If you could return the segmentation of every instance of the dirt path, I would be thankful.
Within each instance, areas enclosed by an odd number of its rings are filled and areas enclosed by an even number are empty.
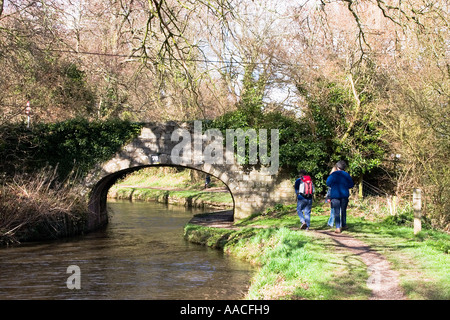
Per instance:
[[[344,250],[351,255],[360,257],[362,261],[366,264],[369,275],[367,282],[367,286],[372,290],[371,300],[402,300],[407,299],[399,285],[399,276],[397,272],[391,269],[388,261],[380,254],[372,249],[365,243],[345,233],[336,234],[334,231],[328,231],[318,230],[314,232],[331,237],[334,242],[336,243],[339,250]]]
[[[330,237],[336,244],[337,250],[344,250],[344,253],[353,256],[359,256],[366,265],[369,275],[367,282],[367,286],[372,290],[371,300],[404,300],[406,297],[399,285],[399,278],[398,273],[390,268],[390,264],[383,256],[372,249],[366,244],[346,233],[337,234],[330,230],[315,230],[309,232],[314,232],[321,236],[325,236]],[[209,215],[194,217],[190,223],[211,227],[238,229],[238,227],[233,226],[233,211],[223,211]]]

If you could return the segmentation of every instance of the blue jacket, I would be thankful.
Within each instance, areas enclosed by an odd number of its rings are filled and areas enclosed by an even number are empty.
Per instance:
[[[345,198],[349,198],[349,189],[353,187],[354,183],[350,175],[345,171],[339,170],[334,172],[328,177],[325,184],[331,188],[330,195],[330,199]]]

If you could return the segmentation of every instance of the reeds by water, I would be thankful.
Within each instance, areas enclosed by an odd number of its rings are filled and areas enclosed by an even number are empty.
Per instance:
[[[46,168],[35,173],[20,173],[8,178],[4,178],[0,187],[0,244],[8,244],[26,241],[53,239],[73,235],[82,231],[87,213],[87,204],[78,186],[68,179],[62,183],[58,180],[56,169]]]

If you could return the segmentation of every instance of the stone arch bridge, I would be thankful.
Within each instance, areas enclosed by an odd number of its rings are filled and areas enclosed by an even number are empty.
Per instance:
[[[89,191],[89,214],[87,230],[92,230],[107,223],[108,219],[106,204],[108,190],[116,181],[127,174],[145,167],[158,166],[177,166],[202,171],[224,182],[232,196],[234,204],[234,219],[241,219],[249,216],[253,213],[260,212],[278,203],[288,204],[295,201],[292,183],[287,174],[273,167],[241,165],[234,161],[229,161],[229,151],[219,139],[211,144],[211,131],[204,133],[197,129],[201,122],[196,120],[195,124],[170,122],[164,123],[148,123],[143,125],[140,135],[124,146],[109,160],[96,166],[85,178],[84,185]],[[205,156],[198,149],[211,151],[211,145],[216,148],[212,154],[215,161],[205,161]],[[278,140],[272,142],[278,146]],[[223,160],[216,157],[223,155]],[[218,135],[218,130],[212,132]]]

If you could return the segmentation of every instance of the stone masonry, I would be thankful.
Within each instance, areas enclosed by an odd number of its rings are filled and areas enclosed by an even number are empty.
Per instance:
[[[139,136],[126,145],[107,162],[99,164],[90,172],[85,180],[85,187],[88,188],[90,200],[89,205],[90,213],[88,229],[94,229],[107,223],[106,203],[108,190],[117,180],[129,173],[150,166],[179,166],[199,170],[219,179],[225,183],[231,193],[234,203],[234,219],[238,220],[249,216],[253,213],[262,212],[267,208],[278,203],[286,204],[295,202],[295,197],[293,189],[293,184],[285,173],[280,170],[271,173],[266,166],[243,166],[236,163],[230,164],[216,164],[206,163],[200,155],[192,152],[191,160],[181,165],[174,162],[171,156],[173,148],[182,140],[172,141],[172,135],[175,130],[180,129],[190,133],[194,137],[195,133],[192,123],[184,123],[168,122],[166,123],[148,123],[144,125]],[[207,146],[207,141],[202,141],[202,147]]]

